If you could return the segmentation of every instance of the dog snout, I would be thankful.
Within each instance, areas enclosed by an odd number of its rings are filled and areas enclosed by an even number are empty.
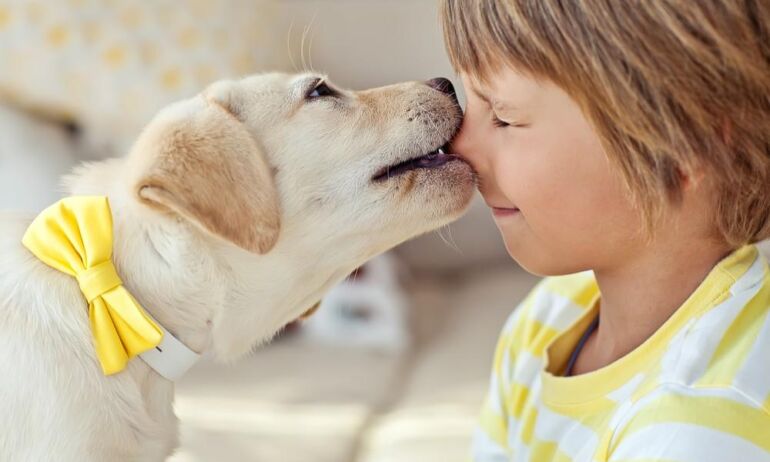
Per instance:
[[[449,96],[456,102],[457,98],[456,92],[454,87],[450,80],[442,77],[438,77],[429,80],[425,82],[428,86],[432,88]]]

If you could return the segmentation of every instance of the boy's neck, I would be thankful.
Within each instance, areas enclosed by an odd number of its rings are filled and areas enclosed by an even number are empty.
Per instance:
[[[655,242],[616,268],[594,271],[601,293],[600,322],[598,328],[586,344],[575,367],[575,373],[583,373],[603,367],[619,359],[639,346],[659,329],[698,287],[718,262],[732,251],[728,245],[710,239],[674,239],[673,242]]]

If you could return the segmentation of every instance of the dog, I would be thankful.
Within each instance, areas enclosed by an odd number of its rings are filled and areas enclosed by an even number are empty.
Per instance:
[[[450,84],[446,79],[404,83],[358,92],[338,88],[323,75],[270,73],[214,83],[198,95],[165,108],[148,124],[126,157],[84,164],[62,180],[68,194],[107,196],[112,210],[114,229],[113,262],[125,287],[154,319],[194,352],[210,354],[221,361],[232,362],[268,340],[321,299],[326,291],[367,260],[408,239],[452,222],[466,210],[475,188],[475,174],[467,163],[446,148],[461,124],[462,113]],[[173,411],[174,385],[137,357],[120,373],[104,376],[98,363],[88,321],[87,304],[74,278],[45,265],[21,245],[22,237],[34,216],[8,212],[0,214],[0,430],[0,461],[162,461],[178,446],[178,421]]]

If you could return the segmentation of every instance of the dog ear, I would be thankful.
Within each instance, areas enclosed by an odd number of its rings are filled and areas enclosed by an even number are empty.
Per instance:
[[[176,109],[170,108],[171,116],[161,114],[142,135],[131,153],[144,158],[138,161],[142,166],[135,191],[141,201],[153,207],[173,212],[195,224],[205,231],[225,239],[248,251],[262,254],[268,252],[277,241],[280,230],[280,216],[279,203],[270,168],[256,139],[230,109],[230,92],[222,90],[209,95],[195,98],[194,103]]]

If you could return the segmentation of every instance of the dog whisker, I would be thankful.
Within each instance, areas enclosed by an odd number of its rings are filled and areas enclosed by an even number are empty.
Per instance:
[[[315,72],[312,65],[312,60],[309,55],[312,48],[312,38],[308,41],[309,34],[314,24],[315,20],[317,16],[317,12],[316,12],[310,22],[304,27],[303,32],[301,39],[301,61],[303,72]],[[306,58],[305,49],[305,44],[308,43],[308,52],[308,56]]]
[[[311,72],[316,72],[315,68],[313,64],[312,54],[312,50],[314,39],[314,35],[310,35],[308,47],[308,58],[310,66]],[[309,27],[309,31],[313,29],[317,15],[317,11],[311,20]]]
[[[454,240],[449,225],[443,227],[436,230],[437,234],[446,245],[455,251],[459,254],[463,253]],[[448,234],[448,238],[444,236],[443,231],[446,230]]]
[[[294,56],[291,49],[291,41],[293,28],[294,24],[293,18],[289,26],[287,33],[287,50],[288,56],[292,65],[294,72],[300,72],[295,61]]]

